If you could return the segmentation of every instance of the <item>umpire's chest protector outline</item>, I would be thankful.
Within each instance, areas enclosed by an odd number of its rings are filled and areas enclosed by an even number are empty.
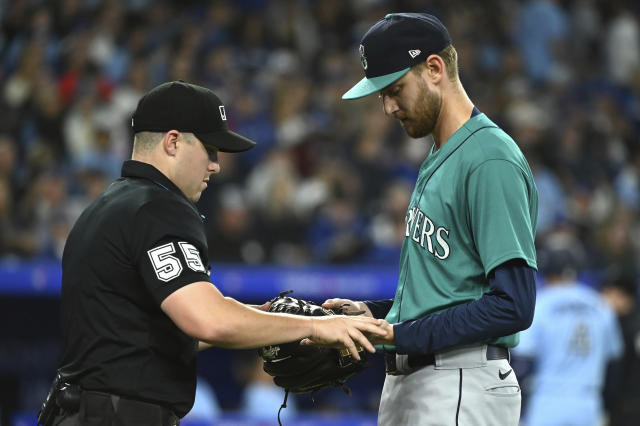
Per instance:
[[[407,211],[405,234],[401,252],[399,281],[392,308],[387,316],[387,320],[394,323],[431,314],[458,304],[478,299],[488,290],[487,273],[497,265],[512,258],[523,258],[532,267],[536,267],[534,239],[537,214],[537,192],[528,163],[514,141],[484,115],[480,114],[467,121],[438,151],[430,153],[422,165]],[[517,336],[512,336],[500,342],[511,347],[517,343]]]

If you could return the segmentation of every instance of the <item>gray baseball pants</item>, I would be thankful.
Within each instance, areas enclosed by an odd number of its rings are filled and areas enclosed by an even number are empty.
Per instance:
[[[446,351],[435,355],[435,365],[428,365],[407,374],[386,376],[379,409],[378,425],[383,426],[506,426],[517,426],[520,418],[521,396],[519,383],[507,359],[486,360],[486,344],[470,347]],[[400,371],[407,362],[407,355],[396,355],[396,362]]]

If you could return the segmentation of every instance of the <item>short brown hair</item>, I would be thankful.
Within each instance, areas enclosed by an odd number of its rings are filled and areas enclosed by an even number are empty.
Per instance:
[[[437,55],[441,57],[445,65],[446,69],[447,75],[450,81],[457,81],[459,77],[458,70],[458,57],[456,49],[453,45],[449,45],[437,54]],[[421,73],[426,63],[422,62],[412,67],[412,71],[417,73]]]
[[[133,151],[138,154],[147,153],[151,151],[155,146],[162,138],[164,134],[163,132],[158,132],[142,131],[135,134],[134,139]]]
[[[162,140],[164,136],[167,132],[160,132],[142,131],[135,134],[134,139],[134,144],[133,148],[134,152],[138,153],[142,153],[149,152]],[[182,137],[189,144],[193,144],[196,139],[194,134],[189,132],[181,133]]]

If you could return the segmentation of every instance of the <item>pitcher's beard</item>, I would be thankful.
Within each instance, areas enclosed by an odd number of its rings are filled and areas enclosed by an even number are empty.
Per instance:
[[[402,123],[405,130],[408,135],[413,138],[421,138],[430,135],[434,129],[441,110],[441,96],[437,93],[430,90],[424,81],[420,81],[419,85],[420,93],[416,102],[414,110],[406,118]]]

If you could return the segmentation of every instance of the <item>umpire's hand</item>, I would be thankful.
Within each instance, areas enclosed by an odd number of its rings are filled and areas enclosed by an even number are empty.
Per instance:
[[[364,302],[340,298],[333,298],[325,301],[322,305],[323,308],[333,309],[337,311],[341,310],[345,314],[361,312],[361,314],[359,315],[373,318],[373,314]],[[385,321],[382,324],[386,332],[385,336],[371,334],[367,334],[367,337],[372,345],[394,345],[395,343],[393,325]]]
[[[320,317],[310,317],[313,321],[313,332],[311,337],[301,340],[300,345],[311,345],[331,347],[341,349],[346,348],[356,360],[360,360],[358,346],[372,353],[377,352],[373,345],[392,338],[389,333],[393,334],[393,327],[383,319],[376,319],[358,316],[329,315]]]

